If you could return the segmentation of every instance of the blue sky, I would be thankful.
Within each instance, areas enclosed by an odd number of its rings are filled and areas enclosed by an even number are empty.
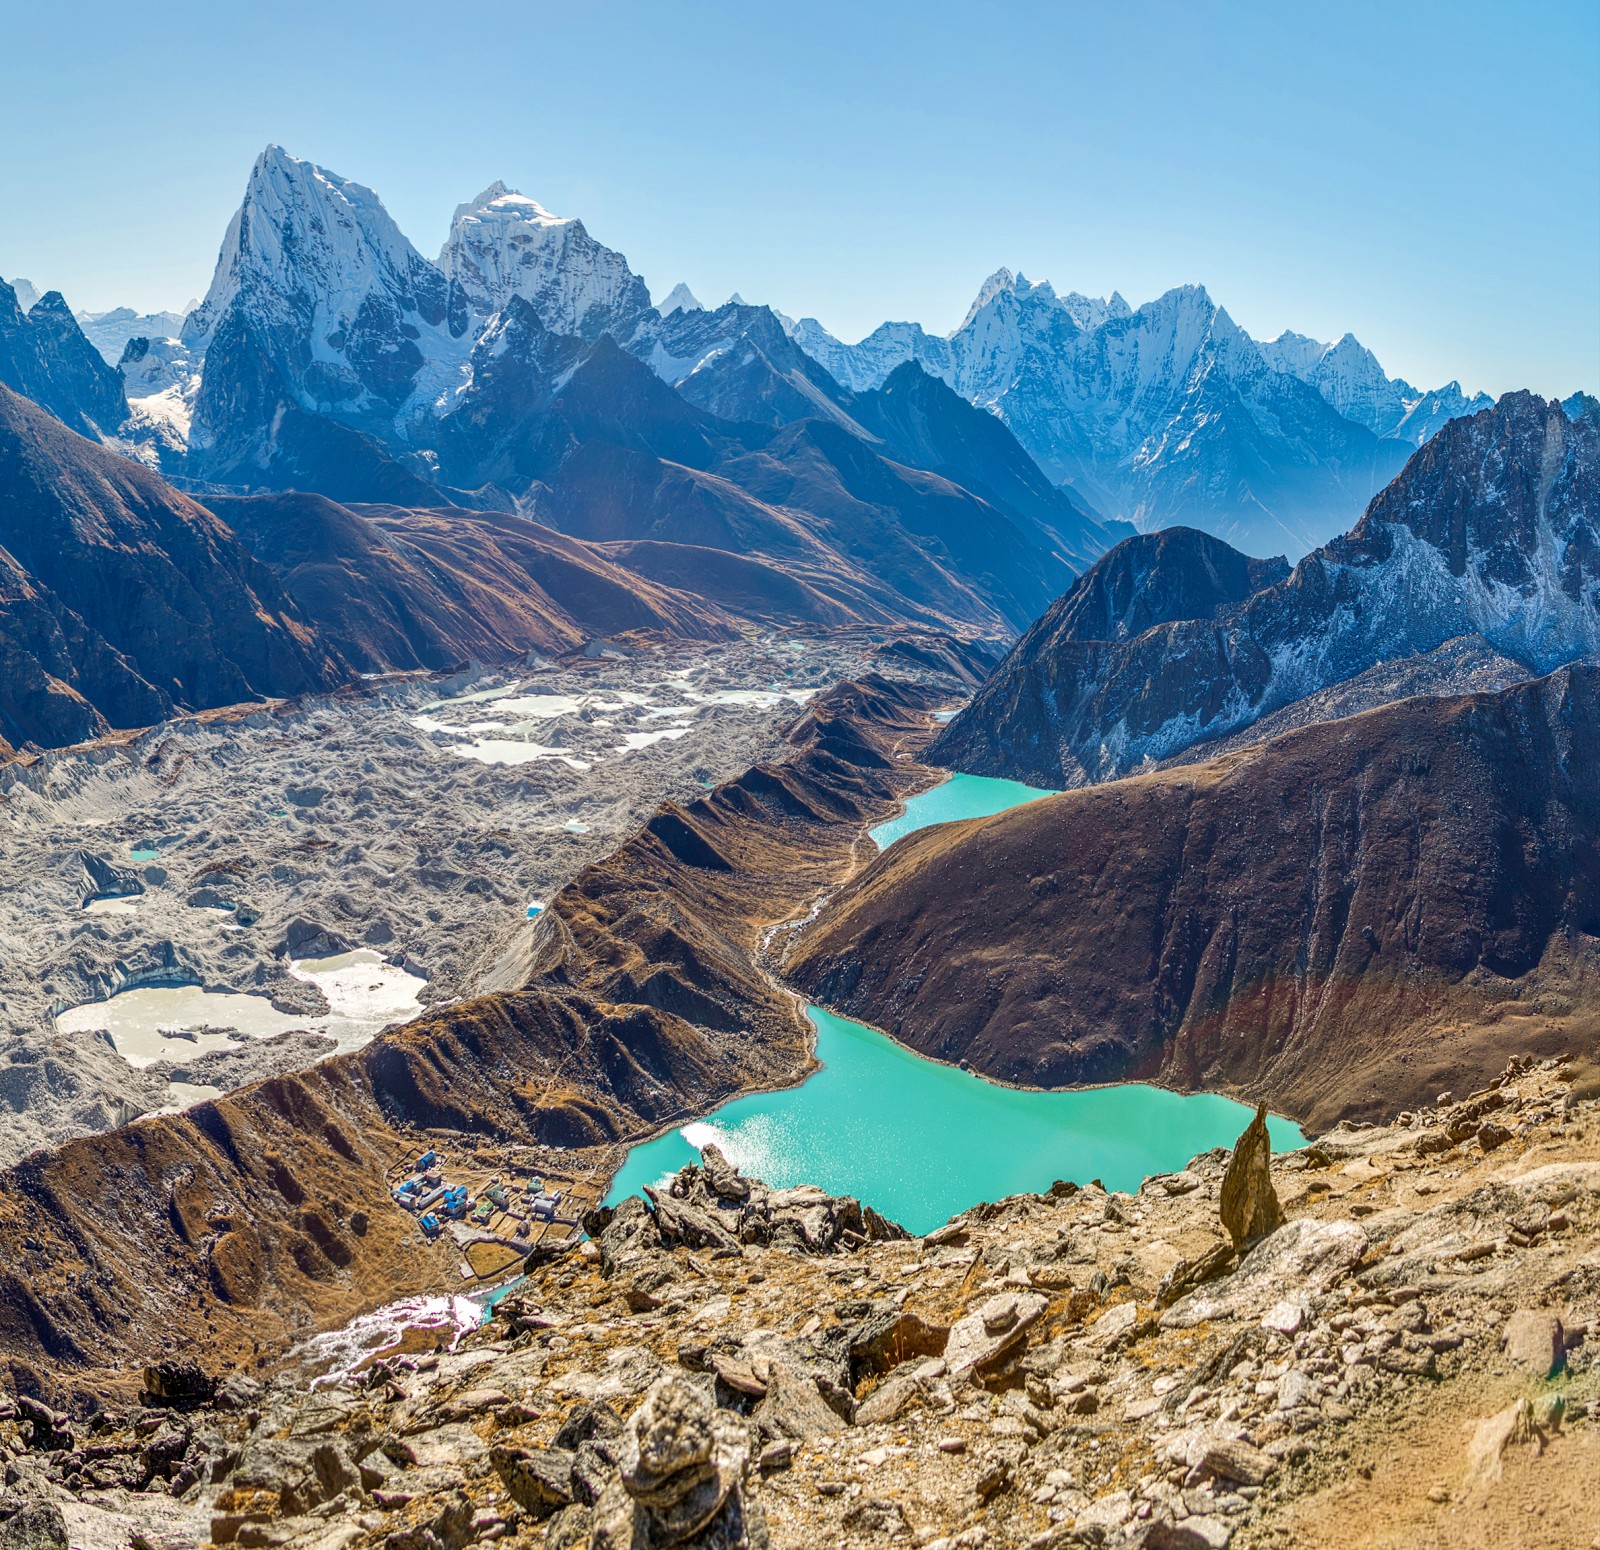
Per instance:
[[[1456,376],[1468,389],[1600,390],[1600,4],[1595,0],[1386,4],[947,3],[895,0],[788,3],[426,3],[57,3],[10,9],[0,61],[0,130],[7,150],[0,211],[0,273],[61,289],[75,306],[175,306],[202,290],[253,158],[269,140],[374,187],[423,253],[435,255],[454,206],[499,176],[622,250],[659,296],[681,278],[711,304],[736,290],[854,338],[889,316],[954,327],[984,276],[1002,264],[1068,288],[1144,301],[1176,283],[1199,281],[1253,334],[1355,332],[1393,372],[1429,386]]]

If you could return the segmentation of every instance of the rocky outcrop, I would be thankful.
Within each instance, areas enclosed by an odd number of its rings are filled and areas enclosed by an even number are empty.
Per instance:
[[[1221,1218],[1236,1247],[1257,1240],[1276,1230],[1283,1222],[1282,1212],[1271,1180],[1271,1143],[1267,1128],[1267,1111],[1264,1103],[1236,1144],[1221,1185]]]
[[[702,1166],[681,1169],[666,1187],[646,1187],[646,1207],[636,1199],[625,1200],[618,1212],[606,1207],[586,1218],[583,1226],[598,1246],[609,1273],[637,1264],[639,1257],[679,1246],[739,1253],[740,1245],[778,1246],[791,1252],[821,1254],[909,1236],[902,1228],[850,1197],[830,1197],[813,1185],[774,1190],[738,1174],[714,1144],[702,1148]]]
[[[1583,663],[1493,694],[1405,701],[1365,715],[1309,727],[1223,759],[1074,791],[985,818],[908,835],[838,892],[799,938],[786,972],[817,1001],[877,1026],[925,1054],[1028,1086],[1151,1078],[1183,1089],[1222,1087],[1323,1126],[1345,1116],[1380,1117],[1496,1071],[1511,1053],[1556,1050],[1581,1027],[1592,998],[1593,928],[1600,915],[1600,745],[1600,669]]]
[[[1600,419],[1571,420],[1558,405],[1521,392],[1472,417],[1453,421],[1409,461],[1351,532],[1311,554],[1286,578],[1264,586],[1237,554],[1225,567],[1194,554],[1175,567],[1136,564],[1114,551],[1033,628],[937,744],[931,757],[958,768],[1058,788],[1118,777],[1251,726],[1274,713],[1380,665],[1423,656],[1457,637],[1474,636],[1536,673],[1600,650]],[[1247,578],[1256,590],[1241,599],[1236,586]],[[1175,587],[1172,568],[1193,578]],[[1232,585],[1212,582],[1228,570]]]

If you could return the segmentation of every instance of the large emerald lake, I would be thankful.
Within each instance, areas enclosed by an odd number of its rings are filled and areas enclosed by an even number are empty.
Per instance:
[[[740,1097],[707,1116],[632,1149],[606,1197],[614,1202],[698,1160],[698,1148],[714,1141],[740,1170],[777,1187],[813,1182],[831,1193],[855,1195],[915,1232],[927,1232],[978,1201],[1045,1189],[1057,1178],[1133,1191],[1150,1174],[1176,1170],[1202,1150],[1233,1143],[1252,1117],[1250,1108],[1216,1095],[1182,1095],[1142,1084],[1053,1092],[1011,1089],[919,1056],[873,1029],[811,1006],[820,1069],[796,1089]],[[881,847],[927,824],[988,815],[1052,793],[1011,782],[959,775],[912,800],[905,814],[871,831]],[[1300,1146],[1305,1138],[1290,1121],[1272,1118],[1268,1126],[1276,1149]]]
[[[1181,1095],[1141,1084],[1045,1093],[1007,1088],[923,1058],[872,1029],[812,1007],[820,1069],[799,1088],[739,1098],[701,1120],[632,1149],[607,1198],[614,1202],[698,1160],[698,1148],[714,1141],[740,1170],[779,1188],[806,1182],[863,1199],[913,1232],[926,1232],[980,1200],[1045,1189],[1057,1178],[1086,1183],[1098,1177],[1108,1188],[1133,1190],[1150,1174],[1180,1169],[1194,1154],[1234,1142],[1251,1118],[1250,1108],[1215,1095]],[[1298,1147],[1304,1140],[1292,1122],[1273,1118],[1268,1125],[1276,1148]]]

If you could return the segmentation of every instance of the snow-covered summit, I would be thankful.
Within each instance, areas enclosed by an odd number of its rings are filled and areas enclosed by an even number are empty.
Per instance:
[[[578,218],[556,216],[532,199],[497,181],[472,201],[458,207],[437,265],[446,278],[458,284],[476,313],[485,318],[499,312],[515,294],[531,304],[545,327],[556,333],[594,338],[638,317],[651,306],[644,282],[631,272],[623,255],[594,240]]]
[[[705,310],[703,305],[684,282],[680,282],[673,289],[656,307],[657,312],[664,318],[676,312],[696,312]]]
[[[316,338],[313,354],[330,357],[344,356],[349,333],[374,297],[381,297],[400,314],[417,314],[432,328],[444,323],[446,287],[438,271],[423,258],[399,230],[374,191],[272,145],[261,154],[251,171],[242,204],[228,227],[210,288],[200,306],[184,321],[182,337],[191,348],[206,348],[232,301],[244,295],[256,320],[310,325]]]
[[[9,282],[16,295],[18,306],[23,313],[28,313],[40,298],[42,294],[30,280],[19,277]]]
[[[1340,414],[1380,436],[1400,439],[1415,447],[1424,443],[1449,419],[1476,412],[1493,402],[1486,394],[1466,395],[1456,383],[1425,393],[1401,378],[1389,378],[1373,353],[1348,332],[1332,345],[1286,330],[1273,340],[1258,345],[1263,356],[1276,367],[1314,386]]]

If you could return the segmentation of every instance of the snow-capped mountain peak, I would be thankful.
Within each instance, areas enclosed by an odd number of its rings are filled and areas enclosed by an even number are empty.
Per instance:
[[[373,295],[386,296],[402,313],[417,312],[434,326],[444,322],[446,288],[437,270],[423,259],[395,225],[375,191],[270,145],[252,168],[243,201],[227,231],[212,283],[202,304],[184,321],[183,339],[193,350],[206,348],[229,306],[243,294],[255,316],[309,325],[332,356],[344,353],[336,340],[352,326]]]
[[[685,283],[681,282],[655,307],[659,314],[664,318],[676,312],[698,312],[706,309]]]
[[[595,241],[578,218],[556,216],[532,199],[497,181],[472,201],[458,207],[437,265],[446,278],[458,284],[476,313],[485,318],[499,312],[514,295],[529,302],[545,327],[553,332],[592,338],[635,319],[650,307],[648,291],[621,254]]]
[[[978,313],[998,295],[1012,290],[1018,282],[1010,269],[1002,267],[989,276],[980,287],[960,327],[965,328],[969,326]]]
[[[41,297],[41,293],[30,280],[18,277],[9,282],[16,296],[18,306],[24,314],[28,313]]]
[[[1399,439],[1415,447],[1430,438],[1449,419],[1476,412],[1492,402],[1485,394],[1467,396],[1455,382],[1427,394],[1400,378],[1389,378],[1373,353],[1348,331],[1331,345],[1288,330],[1258,348],[1272,366],[1313,386],[1342,415],[1381,437]]]

